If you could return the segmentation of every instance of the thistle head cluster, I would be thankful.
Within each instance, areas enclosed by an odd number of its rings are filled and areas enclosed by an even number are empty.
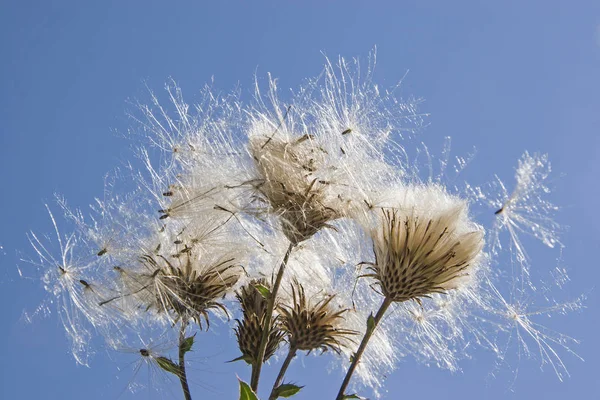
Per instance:
[[[484,230],[470,218],[467,200],[439,183],[419,184],[419,166],[409,161],[407,134],[421,123],[415,101],[395,98],[395,89],[384,91],[371,82],[372,63],[364,74],[356,63],[340,60],[336,67],[328,59],[323,73],[303,86],[284,106],[277,93],[276,79],[269,79],[267,97],[256,87],[254,104],[245,105],[236,94],[218,97],[207,88],[195,115],[176,89],[168,88],[175,112],[175,118],[153,98],[156,111],[142,107],[144,132],[150,132],[150,143],[163,152],[157,166],[150,150],[140,150],[147,171],[134,171],[133,192],[98,202],[90,221],[60,202],[78,232],[68,236],[57,235],[59,256],[52,255],[51,247],[33,234],[30,240],[40,260],[32,263],[46,268],[45,283],[56,304],[78,361],[84,363],[92,332],[100,332],[111,345],[130,327],[137,337],[144,328],[171,328],[178,322],[184,335],[191,322],[208,329],[209,313],[217,311],[228,316],[229,294],[235,293],[242,310],[234,329],[242,358],[254,367],[271,358],[285,339],[293,358],[297,350],[356,354],[353,336],[360,332],[373,336],[356,370],[364,382],[376,391],[382,379],[406,353],[453,370],[460,351],[468,347],[462,338],[472,334],[476,343],[498,348],[485,334],[481,321],[491,320],[496,336],[498,308],[511,308],[493,283],[497,272],[485,269],[488,255],[500,255],[499,231],[508,230],[512,250],[521,264],[529,264],[518,234],[527,231],[551,247],[558,243],[556,225],[550,218],[556,207],[544,200],[549,169],[546,157],[524,155],[517,171],[517,186],[511,194],[500,181],[501,196],[495,203],[497,220],[492,248],[484,240]],[[526,327],[544,353],[543,361],[556,354],[547,343],[563,343],[546,337]],[[290,297],[277,296],[270,282],[285,288],[292,281]],[[466,185],[478,200],[485,200],[484,190]],[[371,312],[379,305],[383,310],[376,326]],[[528,286],[514,278],[512,287],[533,287],[526,270]],[[312,293],[332,293],[336,295],[306,296],[305,287]],[[277,274],[275,266],[287,264],[284,275]],[[359,277],[355,265],[368,265]],[[281,248],[290,248],[280,265]],[[392,302],[396,312],[382,315]],[[146,358],[152,354],[143,348],[138,354]],[[256,278],[272,274],[274,280]],[[447,156],[440,163],[447,168]]]
[[[312,302],[306,296],[303,286],[297,283],[291,287],[292,293],[291,304],[281,304],[279,308],[282,329],[285,333],[291,349],[297,350],[312,351],[318,349],[324,352],[330,350],[340,354],[341,349],[349,344],[351,335],[356,335],[355,331],[343,328],[344,314],[349,310],[345,309],[335,310],[331,302],[336,297],[332,295],[326,296],[318,302]]]
[[[242,312],[242,320],[236,320],[237,326],[234,328],[239,348],[242,353],[242,357],[250,364],[255,363],[258,357],[258,350],[263,332],[267,326],[267,322],[265,316],[267,309],[267,298],[259,291],[258,287],[269,290],[269,286],[266,279],[258,279],[251,281],[236,292],[236,298],[240,304]],[[283,338],[283,333],[280,328],[280,322],[278,317],[274,317],[268,335],[265,353],[263,361],[266,361],[273,356],[275,352],[278,348]]]

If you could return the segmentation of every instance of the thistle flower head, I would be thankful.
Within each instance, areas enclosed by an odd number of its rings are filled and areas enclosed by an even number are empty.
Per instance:
[[[346,346],[350,336],[358,332],[341,328],[343,317],[347,309],[334,310],[330,303],[335,296],[331,295],[313,304],[307,299],[303,286],[297,283],[292,288],[292,305],[280,305],[279,309],[282,328],[292,349],[311,351],[317,349],[323,351],[332,350],[339,354],[342,348]]]
[[[212,259],[205,263],[202,257],[194,256],[191,248],[186,247],[186,252],[179,257],[170,259],[162,255],[142,255],[139,260],[147,272],[134,272],[118,267],[117,269],[130,294],[134,294],[146,309],[155,309],[160,312],[167,312],[175,315],[175,320],[184,319],[191,319],[201,326],[201,318],[205,319],[208,328],[208,311],[212,309],[219,309],[227,314],[227,310],[220,301],[237,282],[241,274],[242,269],[236,262],[235,258],[224,256],[217,259]]]
[[[236,292],[236,297],[240,304],[242,309],[243,316],[242,320],[236,320],[237,325],[234,329],[242,356],[248,363],[254,364],[258,356],[258,351],[263,332],[266,327],[265,315],[267,308],[267,299],[257,290],[257,285],[269,289],[268,282],[264,279],[253,280]],[[265,353],[263,362],[268,360],[276,351],[283,338],[283,333],[279,326],[279,319],[276,315],[269,331]]]
[[[375,278],[385,298],[398,302],[426,297],[434,293],[444,293],[459,286],[462,277],[467,276],[483,245],[483,232],[467,218],[466,203],[445,193],[442,189],[433,186],[429,187],[408,189],[402,208],[382,208],[379,212],[376,225],[370,232],[373,242],[375,262],[367,268],[372,272],[365,276]]]
[[[305,135],[295,140],[288,141],[272,136],[259,135],[250,137],[250,152],[255,162],[255,166],[258,177],[254,182],[254,187],[259,196],[259,200],[265,202],[274,214],[278,215],[284,235],[293,243],[298,243],[309,238],[322,228],[327,226],[328,222],[340,216],[339,212],[332,206],[327,189],[328,182],[319,178],[316,174],[325,155],[325,151],[316,143],[314,138],[309,135]]]

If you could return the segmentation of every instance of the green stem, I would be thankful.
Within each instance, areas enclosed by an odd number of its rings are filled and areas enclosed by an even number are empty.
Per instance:
[[[185,365],[185,352],[184,347],[185,339],[185,333],[187,325],[187,320],[182,320],[180,329],[179,338],[179,374],[178,374],[180,381],[185,400],[192,400],[189,387],[187,380]]]
[[[277,398],[275,394],[276,390],[282,383],[286,372],[292,360],[296,354],[296,348],[290,347],[288,354],[286,358],[283,363],[277,378],[274,384],[270,395],[269,400],[274,400]]]
[[[346,389],[357,366],[362,356],[371,337],[386,311],[392,303],[392,299],[385,298],[371,324],[367,321],[367,329],[363,338],[357,351],[353,356],[352,362],[349,368],[335,400],[343,400]]]
[[[261,340],[256,360],[252,367],[251,388],[256,394],[258,387],[261,370],[268,340],[268,336],[271,328],[272,320],[276,297],[280,286],[284,271],[292,251],[296,244],[290,242],[289,246],[287,250],[280,266],[268,300],[265,316],[265,325],[263,328]]]

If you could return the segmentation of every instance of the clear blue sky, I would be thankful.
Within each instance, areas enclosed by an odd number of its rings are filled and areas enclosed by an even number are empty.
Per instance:
[[[384,87],[394,84],[407,73],[402,92],[424,98],[421,110],[431,114],[422,140],[439,150],[444,136],[453,136],[453,149],[460,155],[477,146],[477,156],[470,167],[470,175],[483,182],[497,174],[509,181],[522,150],[549,152],[554,172],[554,203],[564,206],[557,219],[570,227],[564,238],[563,262],[569,269],[572,280],[565,288],[564,299],[588,293],[587,308],[582,313],[552,317],[551,326],[583,341],[576,349],[586,362],[564,355],[572,377],[561,384],[548,366],[542,373],[536,360],[521,360],[515,384],[510,366],[490,380],[494,357],[484,352],[462,363],[463,373],[453,374],[406,360],[387,381],[388,398],[540,399],[595,398],[600,394],[598,326],[598,259],[592,256],[600,249],[598,212],[600,156],[600,5],[597,1],[461,2],[431,1],[362,2],[356,1],[255,2],[145,1],[21,1],[0,4],[0,174],[2,227],[0,234],[2,272],[0,276],[0,354],[0,397],[7,399],[100,399],[159,398],[148,391],[132,395],[122,392],[131,376],[127,354],[113,361],[101,349],[90,369],[76,366],[56,314],[28,325],[20,319],[23,310],[32,310],[46,297],[40,282],[17,278],[18,251],[32,253],[25,237],[27,231],[52,232],[43,203],[51,201],[55,191],[65,195],[71,205],[84,207],[103,192],[103,175],[129,158],[132,141],[125,136],[132,123],[125,115],[131,99],[149,100],[145,85],[158,92],[169,77],[175,78],[191,102],[199,89],[214,76],[216,88],[227,92],[239,82],[247,99],[255,70],[260,77],[269,72],[280,79],[280,88],[296,88],[304,78],[318,74],[324,60],[322,54],[365,57],[375,45],[379,54],[375,80]],[[236,386],[235,372],[246,378],[249,371],[222,363],[234,353],[232,337],[203,334],[207,347],[197,347],[197,357],[208,356],[202,371],[197,371],[191,380],[220,388],[225,395],[204,390],[200,385],[191,385],[197,399],[231,398]],[[298,399],[320,398],[319,385],[331,398],[341,379],[340,373],[327,375],[320,360],[296,360],[287,377],[308,386]],[[172,382],[172,393],[179,397],[177,382]],[[547,261],[558,254],[541,257]]]

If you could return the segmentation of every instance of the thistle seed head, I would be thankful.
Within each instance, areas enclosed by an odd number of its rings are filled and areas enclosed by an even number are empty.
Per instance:
[[[267,306],[267,299],[257,290],[256,286],[261,285],[266,288],[270,288],[266,279],[260,279],[258,280],[253,280],[248,284],[242,287],[240,291],[236,292],[236,297],[240,304],[242,309],[243,316],[242,320],[236,320],[237,326],[234,328],[240,350],[244,359],[248,362],[252,364],[257,361],[259,347],[263,332],[266,326],[265,317]],[[276,351],[283,338],[283,333],[280,328],[279,316],[275,316],[268,335],[268,339],[263,362],[267,361]]]
[[[296,283],[292,288],[292,305],[282,305],[278,307],[280,313],[282,329],[286,335],[291,349],[310,351],[317,349],[324,351],[331,350],[339,354],[342,348],[351,340],[349,336],[357,334],[357,332],[341,328],[343,316],[347,309],[334,310],[330,303],[335,296],[328,296],[315,304],[311,304],[306,297],[303,286]]]
[[[368,269],[372,272],[364,276],[375,278],[383,295],[393,301],[398,302],[426,297],[434,293],[444,293],[459,286],[462,278],[467,276],[483,245],[483,232],[472,224],[466,216],[466,204],[434,189],[420,194],[446,196],[439,199],[437,211],[433,202],[428,209],[413,207],[407,210],[401,209],[384,208],[379,211],[377,226],[371,232],[375,257],[375,261]],[[452,206],[446,207],[449,199]],[[426,204],[428,199],[420,199]],[[415,200],[421,196],[413,196]]]
[[[152,273],[148,274],[137,274],[122,270],[121,274],[126,285],[130,286],[130,291],[145,304],[146,309],[154,309],[174,314],[177,320],[182,319],[192,319],[200,326],[203,317],[209,327],[208,311],[212,309],[219,309],[227,315],[227,311],[221,300],[236,283],[241,275],[242,269],[235,261],[233,257],[223,257],[204,265],[201,258],[195,257],[190,250],[181,257],[171,260],[161,255],[145,255],[140,258],[140,262]]]
[[[279,217],[283,232],[292,243],[298,243],[309,238],[322,228],[327,226],[328,222],[339,217],[340,213],[336,210],[329,198],[327,188],[329,183],[315,175],[321,166],[325,151],[315,143],[313,138],[306,135],[294,141],[285,141],[278,138],[261,135],[250,138],[250,152],[255,162],[255,166],[259,177],[254,184],[254,188],[263,202]]]

